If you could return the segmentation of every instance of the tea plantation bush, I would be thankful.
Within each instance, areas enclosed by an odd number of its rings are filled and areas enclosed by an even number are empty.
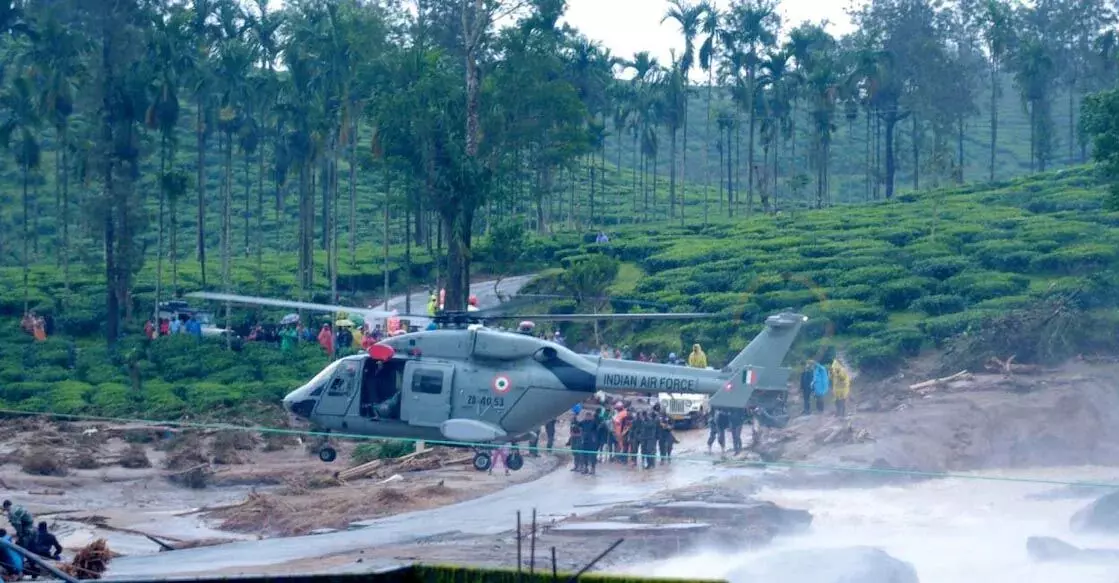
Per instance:
[[[1102,209],[1105,193],[1088,169],[1074,169],[1000,184],[987,190],[973,186],[937,192],[908,193],[891,202],[713,223],[702,229],[666,225],[654,231],[647,226],[611,233],[611,244],[591,252],[608,252],[645,272],[634,287],[638,299],[665,303],[673,309],[725,313],[726,319],[675,324],[613,324],[605,334],[627,338],[635,350],[662,354],[684,351],[695,341],[703,342],[712,362],[723,363],[749,341],[766,315],[790,307],[814,318],[794,348],[797,359],[831,345],[845,352],[864,370],[887,372],[925,348],[943,346],[956,336],[979,328],[992,316],[1027,307],[1045,297],[1077,289],[1076,305],[1089,310],[1106,310],[1117,306],[1115,285],[1083,284],[1088,276],[1114,280],[1119,243],[1119,214]],[[1068,192],[1075,192],[1075,206],[1064,204]]]

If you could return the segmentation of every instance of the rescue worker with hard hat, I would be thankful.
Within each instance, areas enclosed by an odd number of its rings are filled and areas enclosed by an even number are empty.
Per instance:
[[[708,367],[706,355],[702,349],[700,344],[697,343],[693,345],[692,351],[688,358],[688,366],[695,368],[704,368]]]
[[[479,311],[478,304],[478,298],[474,295],[469,296],[467,310],[469,312]]]

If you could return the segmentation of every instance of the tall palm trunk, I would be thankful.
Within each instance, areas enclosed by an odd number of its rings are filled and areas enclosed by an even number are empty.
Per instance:
[[[29,176],[29,168],[25,165],[21,167],[22,181],[22,199],[23,215],[22,219],[23,235],[22,260],[23,296],[24,314],[27,314],[29,310],[29,281],[30,259],[30,221]]]
[[[747,161],[747,190],[746,213],[747,218],[751,216],[754,197],[753,198],[755,182],[755,141],[757,114],[757,108],[754,101],[756,89],[755,72],[752,65],[748,72],[748,101],[750,109]]]
[[[676,128],[671,128],[670,135],[670,189],[669,220],[675,218],[677,188],[677,132]]]
[[[224,180],[222,196],[222,240],[221,244],[222,262],[222,282],[223,290],[227,293],[231,292],[231,255],[232,233],[232,175],[233,169],[232,148],[232,132],[225,132],[225,145]],[[231,304],[227,302],[225,306],[225,329],[231,329]],[[227,348],[231,348],[232,334],[226,334]]]
[[[204,113],[205,103],[200,94],[197,99],[196,130],[197,166],[197,194],[198,198],[197,219],[197,253],[200,269],[201,284],[204,289],[207,281],[206,274],[206,250],[205,233],[206,187],[205,162],[206,140]]]
[[[680,177],[681,181],[680,192],[680,220],[682,227],[685,223],[685,208],[687,176],[687,160],[688,116],[688,95],[687,97],[688,85],[687,77],[685,74],[684,85],[684,92],[683,106],[684,110],[683,123],[682,147],[681,152],[681,170]]]
[[[67,123],[65,119],[59,129],[59,141],[58,148],[60,159],[57,170],[60,177],[62,208],[62,261],[64,284],[64,290],[67,296],[63,301],[64,305],[67,300],[70,289],[70,258],[69,217],[70,205],[68,187],[68,132]]]
[[[989,171],[989,181],[993,182],[995,179],[995,174],[997,150],[998,120],[998,101],[1001,90],[999,76],[999,67],[996,61],[991,68],[991,87],[990,130],[990,148]]]
[[[162,292],[164,233],[164,224],[166,189],[165,181],[167,162],[167,132],[161,129],[159,151],[159,165],[158,212],[157,255],[157,267],[155,291],[155,300],[153,310],[153,319],[156,324],[155,329],[157,335],[159,330],[159,322],[158,315]]]

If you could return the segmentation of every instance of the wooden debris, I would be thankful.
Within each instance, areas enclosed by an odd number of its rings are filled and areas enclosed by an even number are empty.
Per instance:
[[[973,377],[968,371],[964,370],[949,376],[928,380],[908,386],[910,390],[924,393],[930,392],[943,385],[956,381],[969,379]]]
[[[988,370],[1002,373],[1006,375],[1017,374],[1037,374],[1043,371],[1041,366],[1026,364],[1017,364],[1013,362],[1016,355],[1012,355],[1004,361],[992,356],[987,362],[985,366]]]
[[[339,481],[344,482],[348,480],[368,477],[372,475],[378,470],[391,464],[396,471],[414,471],[418,469],[431,469],[440,465],[438,460],[424,460],[418,463],[413,461],[435,451],[434,449],[423,449],[397,458],[376,460],[338,472],[335,476]]]
[[[107,570],[112,554],[104,538],[98,539],[78,551],[71,563],[59,565],[59,570],[80,580],[100,579]]]

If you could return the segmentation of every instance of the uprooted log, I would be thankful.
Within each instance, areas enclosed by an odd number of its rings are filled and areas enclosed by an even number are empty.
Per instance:
[[[98,539],[78,551],[71,563],[59,565],[59,570],[66,574],[81,580],[100,579],[107,570],[112,554],[104,538]]]
[[[1017,374],[1037,374],[1043,372],[1043,368],[1039,365],[1025,364],[1018,364],[1013,362],[1017,355],[1012,355],[1004,361],[992,356],[985,365],[986,369],[993,372],[998,372],[1006,375]]]
[[[395,473],[431,470],[464,463],[471,461],[475,455],[471,454],[445,459],[437,455],[428,455],[439,450],[433,449],[426,449],[396,458],[379,459],[336,473],[334,477],[341,482],[349,480],[375,476],[379,471],[391,469]]]
[[[943,385],[956,381],[972,379],[971,373],[966,370],[962,370],[952,375],[945,377],[933,379],[910,385],[909,390],[921,392],[931,390]]]
[[[433,449],[424,449],[396,458],[385,458],[376,460],[338,472],[335,477],[340,481],[367,477],[373,474],[377,470],[388,464],[407,464],[410,460],[427,455],[434,451]]]

